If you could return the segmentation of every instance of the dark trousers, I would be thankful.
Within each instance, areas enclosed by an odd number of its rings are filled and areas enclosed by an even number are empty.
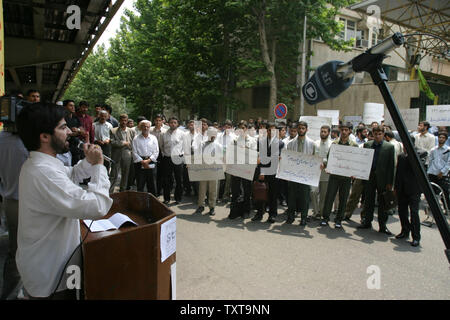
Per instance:
[[[276,179],[278,182],[277,191],[278,195],[278,199],[281,203],[281,201],[286,201],[287,204],[288,200],[288,181],[280,179]]]
[[[100,145],[102,150],[103,154],[111,158],[111,144],[108,144],[104,145]],[[108,171],[111,166],[111,163],[105,159],[104,160],[104,164]]]
[[[450,205],[449,198],[448,185],[448,181],[447,177],[444,177],[440,179],[435,175],[430,174],[428,175],[430,182],[431,182],[435,183],[440,186],[443,190],[447,205]],[[435,193],[440,191],[435,188],[434,189]]]
[[[233,176],[231,176],[231,186],[232,192],[231,203],[231,207],[233,207],[237,205],[239,197],[240,197],[243,192],[243,213],[248,212],[250,212],[250,206],[251,190],[252,182],[248,180],[239,177]],[[241,191],[241,187],[242,185],[242,189]]]
[[[156,170],[156,194],[159,195],[162,193],[163,187],[163,174],[164,176],[162,161],[163,157],[161,151],[157,159]]]
[[[258,214],[263,215],[265,211],[266,203],[269,207],[269,217],[273,217],[277,216],[277,193],[278,189],[277,187],[278,185],[277,180],[274,175],[265,175],[264,177],[264,181],[268,187],[268,196],[267,194],[268,199],[267,203],[263,202],[258,202],[257,204]]]
[[[419,210],[420,194],[410,195],[402,193],[397,193],[398,201],[398,211],[402,229],[402,232],[408,233],[411,232],[413,240],[420,241],[420,229]],[[409,206],[409,212],[407,211]],[[410,220],[408,219],[410,214]]]
[[[384,228],[386,225],[388,219],[388,215],[384,207],[384,202],[382,198],[382,194],[386,191],[384,186],[378,186],[376,179],[376,173],[373,171],[371,171],[369,180],[365,182],[365,189],[364,212],[364,224],[368,224],[372,222],[374,217],[375,202],[375,198],[377,195],[378,203],[378,221],[380,228]]]
[[[188,170],[186,165],[184,163],[183,168],[183,188],[186,194],[191,194],[192,191],[194,191],[194,193],[197,197],[198,195],[198,191],[199,185],[198,187],[198,182],[191,182],[189,178]]]
[[[134,164],[136,178],[137,186],[137,191],[141,192],[145,191],[144,190],[145,185],[147,188],[147,192],[151,193],[151,194],[155,195],[154,174],[154,169],[143,169],[141,163],[139,162]]]
[[[310,194],[310,186],[294,182],[288,181],[288,218],[294,218],[295,214],[295,210],[301,213],[301,219],[303,220],[307,218],[309,208]]]
[[[339,202],[338,211],[335,220],[339,222],[343,220],[348,196],[349,196],[351,185],[351,178],[347,177],[334,175],[330,175],[324,203],[324,207],[322,213],[323,219],[329,220],[330,215],[335,198],[337,193],[339,192]]]
[[[163,183],[164,201],[170,201],[170,196],[173,184],[174,177],[175,179],[175,192],[174,196],[176,201],[180,202],[182,198],[183,187],[182,186],[183,164],[177,164],[179,165],[173,163],[171,157],[163,157],[162,165],[163,179]]]

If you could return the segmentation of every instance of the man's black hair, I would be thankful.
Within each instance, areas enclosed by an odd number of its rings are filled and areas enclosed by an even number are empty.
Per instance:
[[[29,89],[27,92],[26,96],[30,96],[30,94],[35,92],[39,93],[39,91],[35,89]]]
[[[17,124],[19,135],[28,151],[37,151],[40,147],[40,134],[44,133],[52,135],[59,122],[64,118],[65,114],[64,108],[51,103],[43,103],[39,102],[32,105],[28,105],[23,108],[18,117]]]
[[[112,114],[112,107],[109,105],[105,104],[101,107],[104,109],[110,114]]]
[[[68,100],[64,100],[63,102],[63,106],[67,106],[69,104],[67,103],[73,102],[75,104],[74,100],[66,99]]]

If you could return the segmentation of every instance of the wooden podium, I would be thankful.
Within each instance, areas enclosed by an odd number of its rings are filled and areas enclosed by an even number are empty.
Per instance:
[[[83,256],[84,294],[86,300],[97,299],[160,299],[167,300],[171,299],[171,265],[175,263],[176,259],[175,253],[168,257],[165,261],[161,263],[160,231],[163,223],[175,217],[175,213],[149,193],[127,191],[113,194],[112,193],[113,205],[105,218],[109,218],[112,214],[119,212],[128,216],[139,225],[137,226],[125,226],[117,230],[89,233],[83,244]],[[83,239],[86,234],[87,228],[81,221],[81,232]]]

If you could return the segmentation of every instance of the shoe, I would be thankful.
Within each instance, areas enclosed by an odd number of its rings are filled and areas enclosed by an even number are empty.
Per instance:
[[[419,246],[420,242],[418,240],[414,240],[410,243],[411,245],[411,246],[415,247]]]
[[[283,201],[280,202],[280,205],[284,207],[287,207],[287,202],[283,200]]]
[[[372,227],[371,223],[365,224],[367,223],[362,223],[361,225],[357,226],[357,229],[371,229]]]
[[[307,226],[307,223],[305,219],[301,219],[300,226]]]
[[[406,232],[402,231],[402,232],[394,237],[397,239],[408,238],[409,236],[409,232]]]
[[[382,227],[384,228],[380,228],[379,233],[383,233],[389,236],[393,235],[388,229],[387,227]]]
[[[210,208],[210,210],[208,214],[211,216],[214,216],[215,214],[215,209],[214,208]]]
[[[321,220],[321,217],[318,215],[313,215],[309,217],[311,219],[315,221],[320,220]]]
[[[202,213],[204,211],[204,207],[202,206],[200,206],[196,209],[195,213]]]
[[[168,205],[170,201],[168,200],[164,200],[163,203],[164,204]]]
[[[322,219],[321,223],[320,221],[320,226],[328,226],[328,221],[326,219]]]
[[[292,217],[288,217],[286,221],[284,222],[287,224],[292,224],[293,223],[295,219]]]
[[[269,216],[269,218],[265,221],[268,223],[275,223],[276,222],[273,217]]]
[[[248,219],[250,216],[250,212],[246,211],[248,212],[245,212],[242,216],[243,219]]]
[[[261,221],[262,219],[262,214],[258,213],[250,220],[253,221]]]
[[[339,229],[342,228],[341,222],[340,221],[336,221],[335,224],[335,228]]]

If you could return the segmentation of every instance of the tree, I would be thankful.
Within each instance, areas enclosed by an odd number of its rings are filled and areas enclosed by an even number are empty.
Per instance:
[[[113,85],[111,81],[107,66],[109,61],[104,46],[99,46],[96,50],[89,55],[64,95],[64,99],[71,99],[77,102],[84,100],[89,102],[91,105],[98,104],[103,104],[111,94],[113,91]]]

